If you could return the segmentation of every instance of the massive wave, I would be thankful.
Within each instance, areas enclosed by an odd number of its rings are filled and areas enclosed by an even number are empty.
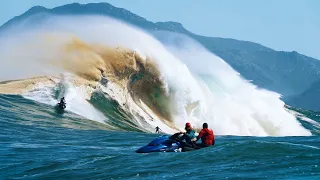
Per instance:
[[[27,98],[54,106],[60,97],[65,96],[68,110],[90,119],[106,124],[112,129],[120,130],[133,129],[144,131],[153,131],[157,125],[165,132],[170,133],[183,129],[185,122],[191,122],[197,129],[201,128],[203,122],[207,122],[217,135],[269,136],[311,135],[284,106],[279,94],[258,88],[244,79],[226,63],[220,58],[209,52],[195,41],[183,35],[166,32],[157,32],[152,35],[121,22],[106,17],[94,16],[47,16],[36,23],[32,18],[14,25],[2,32],[0,38],[0,73],[0,92],[8,94],[20,94]],[[157,40],[154,36],[162,41]]]

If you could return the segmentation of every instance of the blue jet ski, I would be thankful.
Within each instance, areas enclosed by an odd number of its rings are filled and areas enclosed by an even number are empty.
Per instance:
[[[199,147],[193,146],[187,143],[182,141],[179,137],[181,134],[182,133],[177,133],[171,136],[163,135],[157,138],[152,141],[146,146],[144,146],[135,151],[138,153],[142,153],[161,152],[181,152],[192,151],[197,149],[201,149]]]
[[[159,137],[150,142],[147,146],[144,146],[135,151],[138,153],[142,153],[159,152],[175,152],[179,151],[179,148],[181,148],[181,143],[176,141],[176,140],[168,138],[170,137],[166,135],[163,135]]]

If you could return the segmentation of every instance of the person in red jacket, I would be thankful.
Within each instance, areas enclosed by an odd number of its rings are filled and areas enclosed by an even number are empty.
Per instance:
[[[200,132],[198,136],[195,141],[198,141],[201,137],[202,143],[200,144],[196,144],[197,147],[206,147],[211,146],[215,144],[215,140],[214,133],[211,129],[208,129],[208,124],[206,123],[203,124],[203,128]]]

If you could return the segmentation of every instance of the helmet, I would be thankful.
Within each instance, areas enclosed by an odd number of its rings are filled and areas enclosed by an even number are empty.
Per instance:
[[[188,121],[185,126],[187,127],[191,127],[191,125]]]

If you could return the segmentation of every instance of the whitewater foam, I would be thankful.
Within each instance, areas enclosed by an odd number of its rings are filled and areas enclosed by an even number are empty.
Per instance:
[[[30,91],[23,94],[23,97],[45,104],[51,105],[52,106],[56,106],[57,102],[59,101],[61,97],[65,97],[67,103],[66,108],[67,111],[70,111],[88,119],[96,121],[102,123],[107,123],[108,119],[100,112],[93,107],[87,100],[90,96],[88,93],[87,87],[80,86],[76,87],[68,81],[68,78],[73,78],[69,75],[65,75],[60,79],[56,79],[57,83],[49,85],[45,85],[40,82],[38,82],[34,88]],[[59,84],[59,95],[55,98],[56,97],[54,89],[58,87]]]
[[[279,94],[265,90],[259,89],[245,80],[224,61],[206,50],[196,42],[186,37],[166,32],[168,40],[165,45],[143,31],[112,19],[98,16],[53,16],[44,21],[35,29],[31,28],[32,39],[42,39],[48,35],[54,34],[48,43],[41,43],[31,46],[24,42],[24,33],[18,36],[20,41],[12,41],[9,53],[3,52],[6,56],[0,60],[15,59],[12,64],[4,64],[9,68],[13,69],[16,65],[20,67],[23,61],[39,64],[35,73],[31,75],[49,75],[37,70],[47,68],[56,73],[69,72],[78,75],[91,81],[98,81],[102,76],[111,77],[112,72],[115,79],[109,78],[124,88],[121,94],[114,96],[115,100],[120,101],[124,98],[132,99],[126,110],[130,113],[137,113],[134,117],[140,122],[146,122],[151,127],[143,127],[151,131],[156,126],[162,126],[168,132],[176,128],[182,130],[184,123],[190,122],[197,128],[201,128],[202,122],[207,122],[212,129],[218,134],[225,135],[266,136],[311,135],[309,131],[303,128],[293,115],[285,111],[284,104],[279,98]],[[95,110],[86,100],[89,93],[86,87],[74,87],[68,89],[66,96],[70,110],[101,122],[105,121],[103,115]],[[149,90],[153,88],[163,88],[165,93],[160,100],[166,99],[164,106],[148,93],[138,97],[131,97],[133,89],[127,87],[130,77],[119,78],[119,76],[130,76],[142,70],[137,67],[137,63],[141,64],[148,74],[153,76],[152,78],[142,79],[142,83],[151,85],[144,90]],[[53,88],[46,85],[41,91],[32,91],[24,97],[31,97],[40,102],[48,103],[53,105],[53,100],[47,97],[52,96],[47,88]],[[6,73],[6,78],[23,77],[35,68],[25,67],[12,76]],[[115,49],[122,47],[134,51],[134,53],[119,53],[113,50],[106,50],[105,46]],[[16,58],[12,53],[22,48],[20,56]],[[179,46],[169,40],[170,37],[179,42]],[[117,56],[121,55],[122,59],[108,55],[112,54]],[[158,107],[164,107],[169,110],[165,112]],[[82,113],[90,109],[93,114]],[[105,67],[111,67],[109,74],[104,72],[109,70]],[[176,127],[170,127],[170,120]],[[149,121],[151,116],[156,121]],[[69,45],[66,52],[65,44]],[[149,67],[146,62],[152,62]],[[161,117],[157,117],[160,111]]]
[[[207,88],[204,89],[207,104],[203,105],[206,106],[198,117],[203,120],[213,124],[218,134],[225,134],[266,136],[271,135],[275,136],[296,135],[310,135],[311,133],[302,127],[300,123],[290,114],[285,110],[283,102],[279,98],[279,94],[258,88],[240,77],[239,74],[220,58],[210,53],[197,43],[188,38],[179,36],[172,37],[176,42],[178,38],[180,44],[179,48],[175,47],[173,43],[167,42],[170,47],[170,51],[177,57],[187,64],[190,70]],[[208,94],[208,88],[210,91]]]

